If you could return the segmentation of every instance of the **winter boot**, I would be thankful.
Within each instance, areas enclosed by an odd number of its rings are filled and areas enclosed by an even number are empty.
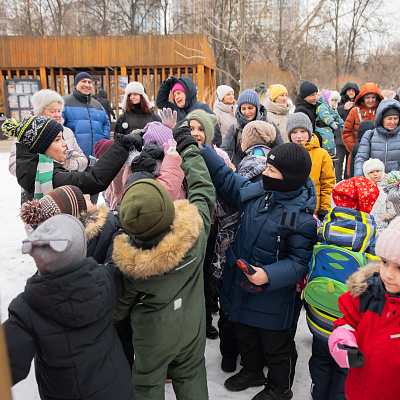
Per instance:
[[[227,389],[231,391],[241,391],[246,389],[250,387],[261,386],[265,384],[265,377],[262,371],[253,372],[245,367],[243,367],[239,372],[226,380],[224,384]]]
[[[291,389],[287,389],[284,391],[279,391],[277,387],[273,384],[269,382],[268,382],[264,389],[251,399],[254,400],[288,400],[292,399],[293,395],[293,393]]]

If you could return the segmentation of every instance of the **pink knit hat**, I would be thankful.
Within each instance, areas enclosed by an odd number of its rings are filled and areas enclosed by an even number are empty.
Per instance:
[[[396,217],[388,226],[378,237],[375,250],[376,255],[386,260],[391,261],[400,265],[400,245],[399,247],[400,239],[400,217]]]
[[[157,121],[149,123],[145,126],[143,130],[145,133],[143,136],[144,145],[148,144],[151,141],[156,141],[159,147],[163,147],[163,143],[168,143],[168,140],[173,139],[172,130],[161,123]]]
[[[176,82],[171,91],[173,92],[171,93],[173,93],[178,90],[185,93],[185,90],[183,86],[180,82]]]

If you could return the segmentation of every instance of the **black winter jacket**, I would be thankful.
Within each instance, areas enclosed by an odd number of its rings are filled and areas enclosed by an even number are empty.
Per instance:
[[[101,89],[100,89],[98,93],[97,100],[102,106],[107,114],[110,121],[111,121],[111,114],[115,120],[116,117],[114,111],[111,106],[111,104],[109,100],[107,98],[107,94],[105,90]]]
[[[117,121],[115,128],[115,133],[129,134],[134,130],[143,129],[147,124],[155,121],[162,122],[160,117],[152,110],[151,116],[145,113],[141,110],[139,103],[138,108],[136,108],[131,112],[126,111],[122,114],[120,116]],[[123,128],[122,124],[126,122],[128,124],[128,128]]]
[[[351,100],[348,95],[346,95],[347,90],[352,89],[354,89],[356,94],[353,100],[353,102],[360,92],[360,90],[358,86],[355,82],[347,82],[341,90],[340,95],[341,95],[341,99],[339,103],[338,104],[338,112],[341,118],[345,121],[350,111],[354,106],[351,108],[347,110],[344,109],[344,105],[349,101],[351,101]]]
[[[36,377],[41,400],[134,400],[131,378],[131,372],[112,322],[113,310],[122,291],[122,276],[118,269],[108,266],[101,266],[91,258],[87,258],[81,262],[44,276],[36,274],[27,281],[24,292],[12,301],[9,307],[9,318],[4,325],[12,376],[13,384],[25,379],[29,372],[32,360],[35,356]]]

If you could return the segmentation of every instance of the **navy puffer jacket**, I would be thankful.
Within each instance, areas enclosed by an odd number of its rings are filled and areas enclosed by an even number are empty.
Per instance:
[[[399,170],[400,162],[400,125],[390,131],[384,128],[382,124],[382,113],[389,108],[397,108],[400,112],[400,103],[395,100],[391,99],[389,100],[383,100],[380,104],[376,112],[375,125],[375,129],[372,131],[367,131],[363,136],[357,153],[354,170],[355,176],[363,176],[363,164],[370,158],[377,158],[383,162],[385,166],[385,174],[394,170]]]
[[[295,300],[296,283],[305,277],[317,235],[316,223],[313,217],[317,202],[317,198],[313,181],[309,178],[304,186],[294,192],[265,192],[262,182],[251,183],[243,177],[233,172],[210,147],[206,146],[201,154],[205,160],[217,193],[240,210],[237,235],[233,243],[226,252],[227,259],[223,275],[223,285],[220,295],[222,311],[233,321],[264,329],[281,330],[290,327],[292,319]],[[240,287],[244,274],[236,265],[237,259],[244,259],[252,265],[263,268],[267,274],[270,281],[262,286],[263,291],[251,293]]]

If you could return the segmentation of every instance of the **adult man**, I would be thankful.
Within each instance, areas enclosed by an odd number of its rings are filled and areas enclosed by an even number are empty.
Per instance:
[[[64,125],[72,130],[80,147],[84,153],[86,157],[94,156],[94,146],[100,139],[110,139],[110,123],[107,115],[101,104],[98,101],[91,98],[91,93],[93,81],[92,77],[86,72],[81,72],[76,75],[75,82],[75,87],[72,94],[64,96],[65,106],[62,115],[64,121]]]

